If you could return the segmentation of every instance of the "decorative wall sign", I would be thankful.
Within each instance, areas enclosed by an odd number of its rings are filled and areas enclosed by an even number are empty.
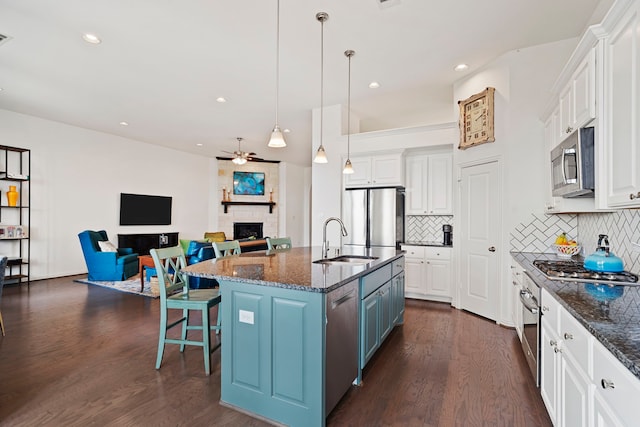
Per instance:
[[[459,149],[464,149],[481,144],[495,141],[494,132],[494,96],[495,88],[489,87],[485,90],[466,99],[458,102],[460,110],[459,124],[460,132],[460,140]]]

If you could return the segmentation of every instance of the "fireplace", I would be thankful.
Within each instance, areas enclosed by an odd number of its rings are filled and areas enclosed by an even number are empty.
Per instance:
[[[234,222],[233,226],[233,230],[234,240],[251,238],[263,239],[263,223],[238,222]]]

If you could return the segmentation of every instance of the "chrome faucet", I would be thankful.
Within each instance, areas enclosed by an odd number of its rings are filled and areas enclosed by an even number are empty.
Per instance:
[[[323,241],[322,250],[323,258],[327,258],[329,250],[329,243],[326,236],[326,231],[328,223],[332,221],[336,221],[340,224],[341,228],[341,233],[340,248],[342,245],[342,236],[346,236],[348,235],[347,231],[343,222],[340,218],[334,217],[330,217],[324,222],[323,231]]]

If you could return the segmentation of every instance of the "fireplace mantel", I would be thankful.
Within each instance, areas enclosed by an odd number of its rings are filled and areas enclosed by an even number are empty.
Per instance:
[[[250,206],[248,205],[257,206],[269,206],[269,213],[272,214],[273,212],[273,207],[277,204],[274,202],[240,202],[226,201],[222,201],[221,203],[224,207],[224,213],[227,214],[228,212],[228,207],[231,206]]]

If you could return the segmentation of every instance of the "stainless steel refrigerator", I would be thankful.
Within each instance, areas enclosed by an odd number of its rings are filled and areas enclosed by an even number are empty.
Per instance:
[[[405,197],[404,188],[368,188],[366,189],[348,189],[344,191],[342,218],[348,233],[344,240],[343,244],[348,245],[367,247],[394,247],[399,249],[404,237],[404,217]]]

